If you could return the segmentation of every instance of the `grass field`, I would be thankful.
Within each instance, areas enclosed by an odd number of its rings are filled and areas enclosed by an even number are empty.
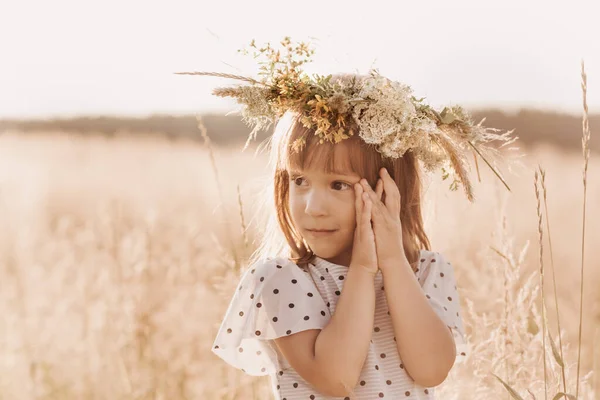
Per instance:
[[[10,132],[0,136],[0,358],[0,399],[270,399],[267,378],[252,379],[226,365],[210,353],[213,337],[237,280],[237,270],[255,247],[260,218],[255,218],[256,197],[266,178],[265,156],[228,148],[213,149],[218,173],[216,177],[207,148],[196,142],[163,140],[157,137],[72,136],[59,132],[24,135]],[[493,372],[528,399],[527,388],[540,400],[544,395],[538,226],[533,174],[538,162],[546,172],[547,197],[568,394],[575,392],[579,314],[583,192],[581,153],[566,153],[548,146],[525,149],[524,167],[506,175],[511,194],[480,164],[482,183],[475,183],[476,202],[470,205],[461,192],[450,192],[436,175],[425,182],[425,225],[435,251],[445,252],[456,270],[465,323],[473,351],[466,363],[456,365],[437,393],[443,399],[505,399],[510,397]],[[600,375],[600,207],[600,159],[592,152],[588,173],[580,399],[594,398],[589,388],[600,385],[600,377],[591,375],[593,368]],[[554,290],[547,231],[544,226],[545,299],[551,336],[558,345]],[[551,397],[563,388],[559,369],[546,340],[547,376]],[[241,231],[241,216],[248,227],[246,244]],[[573,140],[580,140],[581,134],[573,132]],[[243,206],[240,214],[238,184]]]

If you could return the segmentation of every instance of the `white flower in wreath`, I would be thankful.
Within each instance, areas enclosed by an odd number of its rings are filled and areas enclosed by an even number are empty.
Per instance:
[[[355,105],[353,109],[353,116],[359,128],[359,134],[366,143],[378,145],[378,149],[387,157],[401,157],[408,149],[427,146],[428,134],[437,128],[434,122],[429,119],[419,115],[412,99],[412,90],[409,86],[378,75],[373,75],[363,80],[356,97],[366,100]]]

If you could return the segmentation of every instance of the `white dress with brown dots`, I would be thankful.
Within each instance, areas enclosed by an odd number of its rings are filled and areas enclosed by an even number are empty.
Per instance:
[[[310,329],[323,329],[335,312],[338,299],[343,289],[348,267],[334,264],[317,257],[306,271],[287,259],[281,257],[267,259],[254,265],[245,272],[234,294],[213,344],[212,351],[229,364],[253,376],[271,375],[272,379],[274,398],[280,400],[313,399],[317,400],[342,399],[322,395],[296,373],[278,350],[273,339]],[[434,389],[417,385],[407,373],[397,351],[391,317],[388,312],[381,271],[375,277],[376,305],[374,328],[368,354],[358,383],[353,394],[345,399],[434,399]],[[431,306],[452,331],[457,347],[457,363],[469,353],[468,344],[464,331],[453,268],[440,253],[421,249],[420,263],[416,275]]]

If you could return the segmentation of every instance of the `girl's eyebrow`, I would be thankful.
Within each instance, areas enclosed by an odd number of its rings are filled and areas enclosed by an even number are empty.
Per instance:
[[[352,172],[353,173],[348,173],[345,171],[334,171],[331,173],[325,173],[325,175],[332,176],[350,178],[359,178],[361,177],[357,174]],[[295,169],[290,169],[289,172],[290,174],[294,174],[294,175],[303,173],[303,171]]]
[[[349,174],[340,172],[337,172],[330,175],[339,176],[340,176],[348,178],[360,178],[360,176],[355,173],[353,173]]]

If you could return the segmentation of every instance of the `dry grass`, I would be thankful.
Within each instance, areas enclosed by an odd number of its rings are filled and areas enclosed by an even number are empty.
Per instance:
[[[4,134],[0,140],[0,287],[0,399],[269,399],[268,378],[254,379],[228,367],[210,352],[212,340],[239,275],[239,268],[255,246],[255,228],[262,220],[253,218],[255,197],[266,178],[264,155],[254,159],[252,151],[206,148],[199,143],[124,136],[108,140],[100,136],[74,137],[59,132],[40,135]],[[474,185],[476,204],[467,203],[462,192],[450,192],[437,176],[426,183],[425,225],[436,251],[445,252],[456,268],[465,322],[473,352],[465,362],[455,366],[446,382],[438,388],[439,399],[505,399],[510,395],[494,374],[522,395],[541,399],[545,393],[578,392],[580,399],[593,399],[592,384],[600,394],[600,293],[600,254],[595,244],[600,243],[600,208],[587,208],[585,242],[593,246],[582,247],[582,213],[581,156],[542,146],[529,150],[524,169],[507,176],[512,191],[510,195],[488,169],[481,169],[482,182]],[[588,204],[600,204],[600,161],[590,157],[586,197]],[[532,190],[537,164],[545,166],[541,173],[547,234],[543,234],[541,196]],[[559,351],[545,345],[543,317],[548,319],[548,336]],[[540,269],[550,257],[552,269]],[[560,337],[556,308],[560,304]],[[546,312],[542,307],[542,282]],[[564,368],[555,362],[558,353]]]
[[[219,169],[224,205],[220,203],[209,154],[200,144],[145,139],[90,137],[86,139],[57,133],[40,136],[3,135],[0,140],[0,256],[0,399],[123,399],[268,398],[267,379],[254,380],[226,366],[209,352],[212,339],[237,278],[230,242],[242,259],[248,257],[258,220],[248,219],[248,239],[240,233],[241,216],[253,216],[254,195],[265,180],[264,159],[247,152],[214,149],[214,157]],[[538,258],[528,243],[537,243],[536,199],[531,188],[532,174],[529,169],[509,178],[512,195],[487,171],[482,170],[482,183],[475,184],[476,203],[471,206],[460,192],[451,192],[435,177],[427,185],[426,225],[435,248],[448,254],[457,270],[467,329],[474,351],[466,363],[457,365],[439,391],[440,399],[506,398],[505,390],[493,376],[493,372],[522,393],[528,388],[539,398],[543,390],[541,315]],[[542,147],[530,151],[527,165],[545,164],[554,258],[568,388],[574,388],[580,283],[576,268],[580,259],[581,197],[580,156]],[[598,247],[587,246],[584,286],[581,377],[593,369],[593,334],[600,332],[600,317],[594,309],[594,293],[600,281]],[[588,204],[600,204],[599,179],[588,180]],[[585,236],[588,243],[600,243],[600,224],[590,223]],[[560,370],[549,361],[549,380],[560,390]],[[589,166],[590,177],[600,175],[600,163],[592,156]],[[600,221],[600,209],[589,208],[587,221]],[[549,311],[550,332],[556,337],[556,320]],[[553,291],[546,287],[546,304],[553,304]],[[581,385],[581,399],[586,395],[587,385]],[[240,196],[245,208],[240,215]]]

